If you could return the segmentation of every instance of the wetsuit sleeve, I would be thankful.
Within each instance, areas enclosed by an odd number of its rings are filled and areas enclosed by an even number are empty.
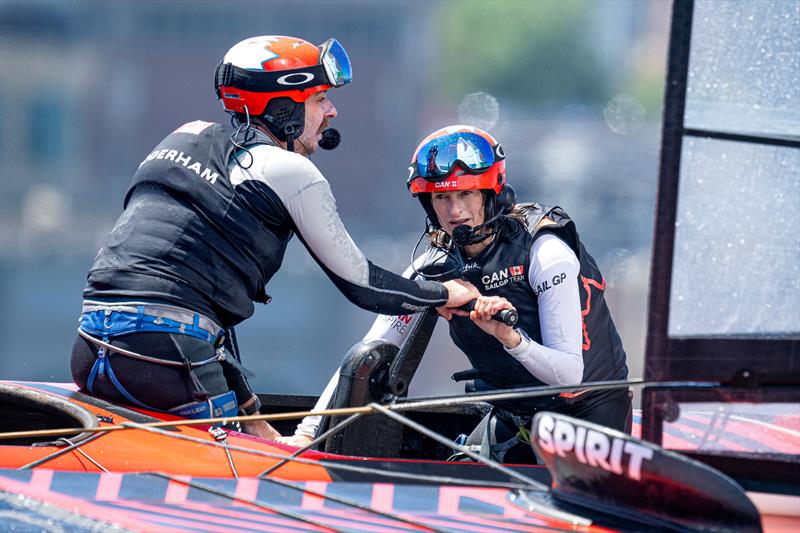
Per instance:
[[[342,223],[329,184],[308,158],[273,147],[257,147],[252,149],[255,161],[251,172],[260,174],[260,178],[278,195],[294,224],[299,237],[314,258],[337,287],[352,303],[367,310],[387,314],[399,314],[422,311],[427,308],[444,305],[448,298],[448,291],[443,284],[432,281],[407,279],[379,267],[370,262],[356,245]],[[261,155],[265,150],[268,157]]]
[[[577,257],[567,244],[552,234],[543,234],[535,240],[531,250],[529,282],[537,297],[542,337],[542,344],[533,341],[521,329],[522,342],[516,348],[505,349],[538,379],[549,385],[567,385],[581,383],[583,376],[581,311],[578,283],[580,265]]]

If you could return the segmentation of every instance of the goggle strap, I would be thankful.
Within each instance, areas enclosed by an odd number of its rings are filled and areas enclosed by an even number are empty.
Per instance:
[[[217,88],[224,86],[233,87],[252,92],[277,92],[293,90],[301,90],[318,86],[331,84],[323,65],[316,65],[296,69],[266,72],[257,72],[241,68],[229,63],[219,65],[216,72],[215,81]]]
[[[217,66],[215,72],[215,88],[217,92],[218,96],[220,96],[220,86],[230,86],[232,79],[232,73],[231,69],[233,65],[229,63],[220,62]]]

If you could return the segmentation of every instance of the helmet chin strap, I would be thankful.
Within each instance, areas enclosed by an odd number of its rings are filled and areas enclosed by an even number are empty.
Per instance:
[[[295,136],[297,135],[296,130],[294,126],[290,124],[285,126],[283,131],[286,139],[287,147],[288,152],[294,152],[294,146]]]

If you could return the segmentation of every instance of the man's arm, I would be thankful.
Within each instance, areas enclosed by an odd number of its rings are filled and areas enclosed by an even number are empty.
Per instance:
[[[429,307],[462,305],[477,295],[477,291],[454,282],[444,284],[433,281],[406,279],[371,263],[353,241],[340,219],[329,184],[314,165],[304,157],[269,146],[257,146],[250,149],[255,161],[249,169],[235,168],[231,174],[231,181],[234,185],[249,180],[264,184],[279,198],[292,222],[300,239],[317,262],[343,294],[353,303],[365,309],[386,314],[400,314],[420,311]]]

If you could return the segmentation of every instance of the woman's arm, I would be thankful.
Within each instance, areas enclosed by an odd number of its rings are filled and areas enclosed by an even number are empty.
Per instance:
[[[559,238],[551,234],[544,234],[537,238],[532,246],[529,273],[529,282],[537,297],[542,341],[541,345],[532,340],[520,329],[520,343],[514,347],[506,347],[506,351],[516,359],[539,380],[550,385],[567,385],[581,383],[583,376],[582,338],[582,323],[579,284],[580,263],[574,252]]]

